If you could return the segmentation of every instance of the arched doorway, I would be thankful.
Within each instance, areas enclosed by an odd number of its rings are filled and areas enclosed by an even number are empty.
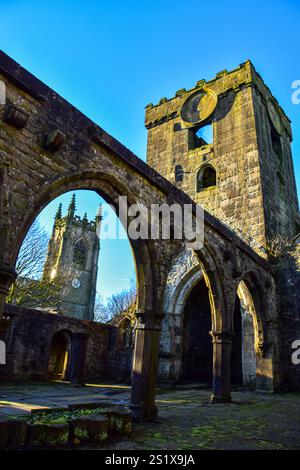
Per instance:
[[[212,365],[213,358],[212,341],[210,333],[212,328],[210,304],[209,301],[208,289],[203,278],[198,282],[189,295],[186,302],[183,315],[182,376],[182,380],[187,381],[196,381],[210,386],[212,381]]]
[[[208,268],[213,262],[207,250],[200,256],[190,249],[182,251],[175,259],[168,276],[164,296],[163,308],[164,318],[162,324],[162,328],[160,344],[160,357],[159,378],[163,381],[177,381],[200,382],[211,387],[213,371],[213,348],[211,332],[222,326],[222,322],[218,302],[222,299],[212,294],[211,282],[217,283],[212,276],[213,270],[209,269],[210,277],[208,277],[206,268],[202,262],[202,256],[205,260]]]
[[[249,290],[245,282],[241,281],[238,287],[234,311],[233,328],[234,334],[232,344],[232,357],[231,380],[233,385],[246,387],[252,389],[256,389],[256,351],[259,340],[258,338],[257,319],[253,300]]]
[[[49,378],[57,380],[63,380],[67,379],[67,374],[70,356],[70,347],[71,345],[70,336],[67,332],[59,331],[53,336],[50,347],[50,354],[48,368],[48,374]]]

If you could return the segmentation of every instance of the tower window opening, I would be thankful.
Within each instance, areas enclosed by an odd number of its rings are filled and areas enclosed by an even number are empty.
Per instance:
[[[279,135],[274,128],[272,124],[271,125],[271,137],[272,147],[275,154],[279,160],[280,161],[282,161],[283,155],[281,140]]]
[[[75,265],[78,269],[85,269],[86,259],[86,245],[83,240],[79,240],[75,245],[74,249],[73,260],[73,261]]]
[[[206,165],[200,169],[197,174],[197,192],[199,192],[210,187],[212,187],[216,186],[216,172],[214,168],[210,165]]]
[[[201,127],[193,128],[189,130],[190,134],[189,145],[190,149],[194,149],[199,148],[203,146],[209,145],[213,143],[213,124],[211,123]]]
[[[183,169],[181,165],[176,165],[175,168],[175,182],[181,182],[183,181],[184,173]]]

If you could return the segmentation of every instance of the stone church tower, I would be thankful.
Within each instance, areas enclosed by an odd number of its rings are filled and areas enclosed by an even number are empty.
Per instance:
[[[223,71],[210,81],[201,80],[190,90],[180,89],[172,99],[162,98],[156,106],[151,104],[146,107],[146,117],[145,121],[148,132],[147,163],[189,195],[207,210],[238,232],[262,255],[269,241],[279,236],[292,240],[300,230],[299,212],[291,149],[292,132],[289,120],[283,110],[251,63],[247,61],[231,72]]]
[[[282,369],[281,383],[289,384],[291,389],[299,387],[299,369],[291,361],[291,345],[300,335],[299,293],[300,289],[299,269],[300,263],[300,217],[291,149],[292,134],[290,120],[249,60],[231,71],[223,70],[210,81],[200,80],[191,90],[181,89],[170,99],[162,98],[157,105],[149,104],[146,108],[145,124],[148,131],[147,163],[238,234],[261,256],[270,260],[275,281],[279,314],[276,323],[279,339],[278,353]],[[160,377],[175,380],[185,375],[184,363],[207,364],[212,358],[206,355],[212,342],[209,338],[209,312],[205,318],[205,308],[208,294],[204,292],[198,260],[190,250],[179,254],[169,275],[163,306],[164,318],[161,337]],[[241,283],[238,289],[234,318],[236,335],[232,347],[235,355],[231,366],[237,370],[235,381],[243,378],[244,385],[255,376],[255,362],[259,365],[260,358],[255,349],[252,315],[254,305],[246,285]],[[198,350],[198,359],[191,355],[200,345],[204,345],[203,351]],[[204,333],[206,328],[206,337],[201,339],[195,333]],[[259,372],[256,378],[259,384]]]
[[[94,221],[89,221],[86,214],[81,218],[75,214],[76,208],[75,194],[73,194],[66,217],[62,217],[62,206],[61,203],[56,214],[51,237],[48,248],[48,253],[44,269],[44,278],[53,280],[57,277],[61,278],[63,283],[63,287],[59,306],[64,314],[70,316],[83,320],[94,320],[94,307],[96,291],[97,269],[100,246],[97,227],[101,220],[100,207]]]

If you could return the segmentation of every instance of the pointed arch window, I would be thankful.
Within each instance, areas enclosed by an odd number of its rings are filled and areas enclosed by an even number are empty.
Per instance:
[[[85,242],[81,239],[75,243],[73,257],[73,262],[77,269],[85,270],[86,265],[87,247]]]
[[[208,164],[199,169],[199,170],[197,174],[197,192],[199,192],[210,187],[212,187],[216,186],[216,171],[215,169],[212,165]]]

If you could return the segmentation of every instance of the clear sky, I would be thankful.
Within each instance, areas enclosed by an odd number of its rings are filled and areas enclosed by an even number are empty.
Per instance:
[[[250,58],[292,121],[294,135],[293,150],[297,183],[300,188],[300,106],[292,103],[292,82],[300,79],[299,44],[300,0],[254,0],[250,2],[213,0],[214,2],[166,0],[156,1],[129,0],[125,1],[35,0],[0,0],[0,47],[7,53],[118,139],[144,160],[146,152],[146,132],[144,126],[144,106],[150,102],[156,103],[162,96],[171,97],[181,87],[190,88],[199,80],[213,78],[218,71],[233,68]],[[117,277],[125,279],[132,277],[132,264],[127,261],[131,256],[124,242],[117,242],[105,263],[108,270],[114,264],[118,266],[118,271],[128,263],[127,273],[123,272]],[[112,278],[109,282],[112,288],[105,287],[104,295],[112,289],[122,289],[125,285]],[[103,245],[102,256],[105,257]]]

